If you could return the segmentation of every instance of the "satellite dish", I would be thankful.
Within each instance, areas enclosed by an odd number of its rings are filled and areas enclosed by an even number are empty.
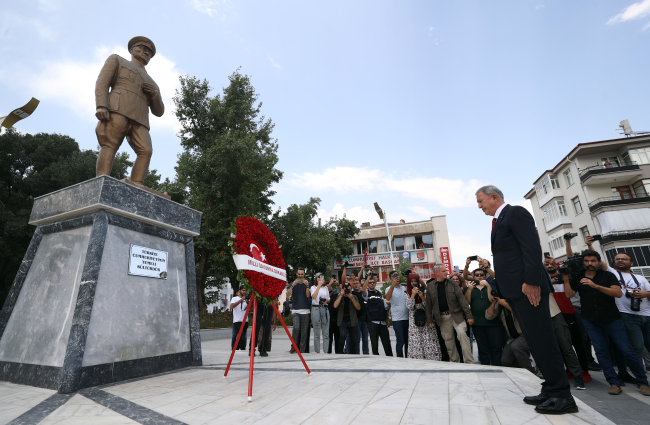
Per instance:
[[[627,137],[634,135],[639,135],[646,134],[650,133],[650,132],[640,131],[642,132],[634,132],[631,127],[628,120],[627,119],[620,121],[619,127],[616,131],[620,134],[624,134]]]

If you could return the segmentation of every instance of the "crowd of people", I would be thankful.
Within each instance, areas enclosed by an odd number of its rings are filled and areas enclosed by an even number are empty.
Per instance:
[[[448,275],[445,265],[435,265],[435,277],[425,282],[418,274],[408,272],[404,280],[396,270],[389,273],[390,284],[384,294],[377,288],[377,276],[367,267],[356,273],[343,268],[344,282],[339,282],[334,276],[327,282],[322,274],[318,274],[312,285],[305,277],[304,268],[297,271],[297,279],[288,286],[284,312],[292,314],[293,336],[301,352],[308,352],[312,329],[315,353],[368,354],[379,355],[380,341],[385,355],[429,360],[474,363],[473,344],[477,344],[479,364],[523,368],[543,378],[535,363],[518,321],[507,301],[499,295],[495,273],[487,259],[469,257],[462,271]],[[588,251],[584,252],[585,276],[580,278],[560,273],[555,259],[548,257],[543,261],[555,291],[549,295],[549,307],[556,339],[564,360],[567,376],[574,380],[575,389],[585,389],[585,382],[591,382],[589,371],[602,370],[611,386],[609,393],[618,395],[626,382],[647,388],[644,359],[650,349],[650,284],[644,277],[630,273],[632,262],[629,255],[620,252],[616,257],[614,267],[608,266],[593,249],[593,238],[586,236]],[[233,315],[233,348],[240,326],[245,326],[237,348],[246,350],[248,321],[245,316],[247,305],[246,291],[242,286],[230,304]],[[271,328],[276,330],[274,309],[259,304],[257,345],[261,356],[267,356]],[[592,279],[595,285],[612,289],[593,290],[593,286],[581,284],[583,279]],[[643,300],[638,311],[630,309],[632,299]],[[394,351],[389,334],[391,325],[395,335]],[[567,242],[568,257],[572,257],[571,244]],[[650,391],[642,388],[643,395],[650,395]],[[475,260],[477,266],[469,269]]]
[[[344,282],[339,282],[334,276],[328,283],[320,274],[311,287],[303,278],[304,270],[298,270],[298,278],[288,286],[287,295],[293,298],[288,302],[285,311],[290,309],[293,322],[293,337],[302,352],[310,349],[307,342],[310,338],[309,313],[314,334],[314,351],[321,352],[344,354],[378,354],[380,341],[385,355],[419,359],[474,363],[473,344],[477,343],[478,361],[485,365],[521,367],[539,375],[531,359],[529,351],[518,323],[505,299],[501,298],[496,290],[495,274],[489,261],[478,257],[474,260],[468,257],[464,271],[448,274],[445,265],[434,266],[434,278],[425,281],[415,273],[408,272],[403,280],[396,270],[389,273],[389,284],[384,295],[377,287],[377,276],[368,268],[364,268],[358,273],[348,273],[347,267],[343,267]],[[553,300],[551,304],[551,314],[555,319],[558,342],[563,348],[571,344],[572,333],[567,324],[575,325],[575,319],[561,314],[557,303]],[[584,388],[584,379],[590,380],[588,363],[582,367],[573,349],[566,349],[567,371],[574,376],[577,388]],[[388,329],[391,325],[395,335],[395,346],[393,350]],[[475,269],[469,270],[473,260],[479,262]],[[596,362],[591,361],[591,368],[597,368]],[[311,314],[306,306],[311,302]]]

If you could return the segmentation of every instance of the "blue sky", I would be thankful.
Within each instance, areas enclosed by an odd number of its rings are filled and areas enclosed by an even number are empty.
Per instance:
[[[472,193],[484,182],[500,186],[510,203],[520,203],[536,178],[578,143],[614,138],[619,121],[628,118],[634,130],[650,130],[648,107],[650,56],[647,48],[650,35],[650,0],[638,2],[615,0],[562,2],[519,0],[494,2],[478,1],[208,1],[204,0],[95,2],[54,0],[24,1],[0,4],[0,115],[6,114],[34,96],[42,101],[34,115],[16,125],[23,133],[52,132],[70,135],[85,149],[96,148],[93,83],[104,60],[111,52],[127,56],[126,43],[137,34],[153,39],[158,50],[147,69],[160,86],[168,110],[162,118],[151,118],[154,153],[151,167],[172,178],[179,147],[172,100],[181,73],[207,79],[219,91],[236,68],[249,75],[263,103],[262,114],[273,119],[280,148],[278,168],[285,172],[275,200],[277,208],[306,202],[311,195],[322,198],[322,218],[343,214],[360,221],[380,222],[371,204],[376,201],[387,211],[390,221],[426,219],[433,215],[447,215],[454,264],[461,265],[467,255],[489,256],[490,219],[477,209]],[[122,148],[133,156],[126,142]]]

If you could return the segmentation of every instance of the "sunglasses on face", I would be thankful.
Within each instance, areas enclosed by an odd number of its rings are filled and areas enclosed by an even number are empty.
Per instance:
[[[485,277],[485,274],[476,274],[473,276],[478,277]]]

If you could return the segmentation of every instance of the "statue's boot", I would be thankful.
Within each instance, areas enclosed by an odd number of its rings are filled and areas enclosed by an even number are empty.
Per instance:
[[[98,177],[102,175],[110,175],[117,150],[106,147],[100,147],[100,148],[96,165],[96,176]]]
[[[130,179],[132,183],[136,186],[140,187],[144,187],[144,180],[146,176],[148,171],[151,158],[146,156],[138,155],[136,159],[132,168],[131,173]]]

